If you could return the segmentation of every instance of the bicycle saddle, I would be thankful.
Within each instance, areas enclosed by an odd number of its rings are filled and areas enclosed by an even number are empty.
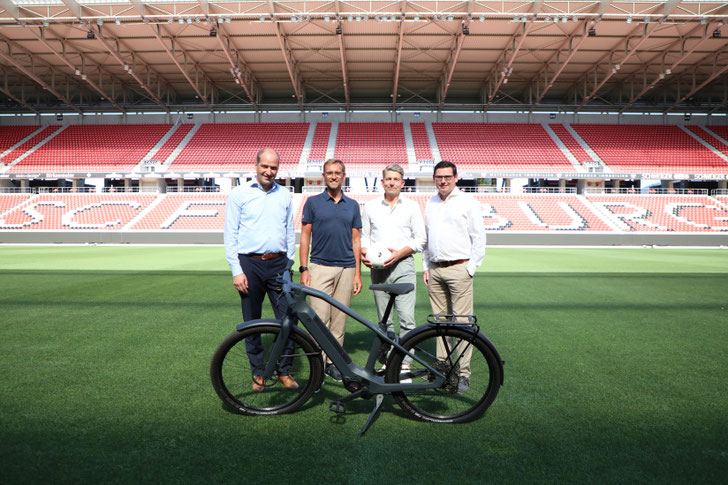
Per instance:
[[[410,283],[401,283],[397,284],[373,284],[369,286],[369,289],[376,291],[383,291],[390,294],[399,295],[408,293],[414,290],[414,285]]]

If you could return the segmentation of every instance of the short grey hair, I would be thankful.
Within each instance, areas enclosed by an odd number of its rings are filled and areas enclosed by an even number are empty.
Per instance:
[[[395,164],[390,164],[385,167],[382,171],[382,177],[385,178],[386,176],[386,172],[388,171],[392,171],[396,172],[400,174],[402,179],[404,179],[404,171],[402,167],[398,164],[394,163]]]
[[[257,154],[256,159],[256,164],[260,164],[261,158],[265,153],[274,153],[279,163],[280,163],[280,156],[276,150],[274,149],[269,147],[265,147],[260,150]]]

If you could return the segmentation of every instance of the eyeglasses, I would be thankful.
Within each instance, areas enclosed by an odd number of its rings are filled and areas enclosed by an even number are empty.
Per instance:
[[[439,176],[435,175],[434,178],[436,180],[449,181],[453,179],[454,177],[453,175],[449,175]]]

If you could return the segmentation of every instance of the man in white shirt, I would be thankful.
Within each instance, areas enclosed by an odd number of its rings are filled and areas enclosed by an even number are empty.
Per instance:
[[[404,186],[404,171],[399,164],[390,164],[383,170],[381,182],[384,192],[384,196],[368,201],[364,206],[362,214],[362,262],[371,269],[371,280],[373,284],[408,283],[416,284],[416,271],[413,254],[422,250],[425,240],[425,227],[421,212],[417,203],[399,194]],[[416,291],[396,296],[394,305],[398,315],[401,336],[415,328],[415,309]],[[366,257],[367,248],[375,244],[384,246],[392,253],[384,262],[382,268],[373,268],[371,261]],[[379,319],[381,321],[390,298],[387,293],[380,291],[373,291]],[[393,311],[381,330],[394,331]],[[407,358],[404,364],[408,366],[411,359]],[[382,354],[380,361],[387,355]]]
[[[428,200],[425,210],[427,241],[423,254],[423,278],[427,287],[433,314],[462,315],[473,315],[473,275],[484,259],[486,238],[480,205],[475,198],[457,188],[457,168],[452,162],[442,161],[435,166],[433,179],[439,193]],[[470,385],[470,362],[472,347],[468,346],[460,359],[458,372],[459,376],[458,393],[465,393]],[[446,352],[443,344],[438,341],[437,358],[444,358]]]

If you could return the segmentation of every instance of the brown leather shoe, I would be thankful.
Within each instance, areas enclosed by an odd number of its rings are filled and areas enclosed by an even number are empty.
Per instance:
[[[254,376],[253,379],[252,387],[253,391],[258,392],[263,392],[265,389],[265,378],[262,376]]]
[[[278,377],[278,380],[282,383],[285,388],[290,389],[295,389],[300,388],[298,384],[291,376],[287,375],[282,375]]]

